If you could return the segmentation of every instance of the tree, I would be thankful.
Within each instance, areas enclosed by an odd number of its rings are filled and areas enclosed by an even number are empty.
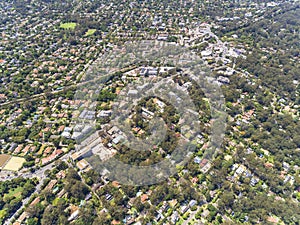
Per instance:
[[[77,172],[76,172],[74,168],[70,168],[68,171],[66,178],[67,182],[69,180],[75,179],[76,180],[81,180],[81,179]]]
[[[69,192],[72,196],[76,198],[83,199],[85,195],[89,192],[89,190],[86,185],[84,185],[81,181],[81,179],[77,172],[72,168],[70,168],[66,177],[66,179],[65,190]]]
[[[83,225],[88,224],[92,224],[94,220],[95,216],[95,213],[93,207],[92,209],[92,205],[88,204],[85,207],[80,210],[80,219],[74,223],[77,224],[81,224]]]
[[[35,218],[28,218],[26,224],[29,225],[35,225],[40,224],[37,222],[39,222],[37,217],[33,217]]]
[[[41,220],[41,224],[44,225],[56,225],[58,220],[59,213],[56,211],[54,207],[50,206],[48,206],[45,210],[43,214],[43,216]]]
[[[105,213],[101,213],[98,217],[94,218],[96,219],[94,220],[92,225],[106,225],[111,223],[111,219],[109,219],[107,214]]]
[[[235,194],[230,191],[224,191],[222,195],[220,196],[220,200],[224,205],[224,206],[228,208],[232,208],[233,203],[235,198],[234,195]]]
[[[40,218],[44,210],[44,206],[40,203],[35,204],[37,205],[31,205],[27,208],[26,212],[31,216],[29,217],[37,218],[35,217]]]

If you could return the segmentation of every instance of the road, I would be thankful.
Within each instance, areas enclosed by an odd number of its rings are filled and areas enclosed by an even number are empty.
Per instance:
[[[190,213],[189,218],[188,217],[186,221],[185,219],[183,223],[181,224],[183,225],[188,225],[190,221],[191,222],[195,217],[195,216],[199,209],[199,207],[196,207],[198,208],[194,211],[191,211],[189,208]]]
[[[4,222],[4,225],[8,225],[12,224],[12,221],[17,219],[20,213],[25,205],[28,204],[28,203],[30,199],[33,194],[38,193],[41,191],[41,187],[43,183],[43,180],[41,180],[38,185],[37,185],[35,190],[31,195],[26,198],[22,200],[22,204],[20,208],[9,218]]]
[[[43,183],[46,178],[45,172],[46,170],[50,170],[54,165],[56,161],[56,160],[32,173],[30,172],[25,173],[17,176],[11,177],[8,179],[18,178],[16,177],[21,176],[25,178],[35,178],[35,177],[39,179],[39,182],[35,189],[35,191],[28,197],[22,200],[22,204],[18,210],[9,218],[5,221],[4,225],[8,225],[12,223],[13,220],[17,219],[18,216],[21,211],[29,201],[31,196],[36,193],[40,193],[41,189]],[[70,151],[70,152],[66,154],[59,158],[61,160],[66,161],[70,156],[70,155],[74,153],[74,151]]]
[[[22,204],[18,210],[9,218],[3,224],[7,225],[11,224],[13,220],[16,220],[19,215],[21,211],[29,201],[31,196],[36,193],[38,193],[41,191],[41,187],[46,177],[45,172],[45,171],[50,170],[51,170],[55,163],[58,159],[65,161],[70,157],[70,155],[74,153],[74,151],[70,151],[62,156],[63,157],[58,158],[49,164],[38,169],[34,172],[19,173],[18,175],[11,176],[4,178],[0,178],[0,182],[2,181],[9,180],[22,176],[23,178],[27,178],[31,179],[34,178],[38,178],[39,182],[39,183],[36,187],[35,191],[28,197],[22,200]],[[110,73],[93,79],[93,80],[72,85],[66,87],[62,90],[58,90],[50,92],[52,94],[57,94],[65,91],[75,87],[79,87],[91,82],[94,82],[104,77],[105,76],[110,76],[117,72],[117,71],[113,71]],[[0,104],[0,107],[12,104],[23,102],[25,101],[37,99],[41,97],[45,97],[47,93],[42,93],[29,97],[31,98],[23,98]],[[129,66],[131,67],[124,68],[118,71],[120,72],[125,72],[133,69],[137,67],[135,66]]]
[[[111,71],[110,73],[102,75],[102,76],[94,78],[94,79],[76,84],[71,85],[67,86],[60,90],[56,90],[48,92],[38,94],[23,98],[21,98],[5,102],[0,104],[0,108],[8,106],[12,104],[21,103],[39,99],[42,98],[46,98],[47,95],[54,95],[66,92],[66,91],[71,90],[76,88],[81,87],[87,84],[95,82],[106,76],[111,76],[117,72],[119,72],[123,73],[129,70],[135,69],[137,67],[135,66],[129,66],[131,67],[127,67],[120,70]]]

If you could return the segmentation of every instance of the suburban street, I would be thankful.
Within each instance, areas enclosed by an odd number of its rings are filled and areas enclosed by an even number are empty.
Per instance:
[[[39,179],[39,182],[35,189],[35,190],[31,195],[26,198],[22,200],[22,204],[20,208],[9,218],[6,220],[4,224],[7,225],[11,224],[11,222],[19,216],[19,214],[24,207],[29,201],[32,195],[33,195],[36,193],[40,193],[44,180],[47,178],[45,174],[45,171],[50,170],[54,165],[56,161],[56,160],[49,164],[39,169],[34,172],[33,173],[29,172],[22,174],[20,174],[17,176],[7,178],[6,180],[9,179],[13,179],[18,177],[19,176],[23,176],[22,177],[31,179],[35,177]],[[74,151],[71,151],[61,157],[60,160],[67,161],[67,160],[70,156],[70,155],[74,153]],[[4,179],[0,180],[0,181],[4,181],[2,180]]]

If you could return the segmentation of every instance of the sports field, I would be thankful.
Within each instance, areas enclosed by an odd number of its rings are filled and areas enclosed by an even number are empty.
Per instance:
[[[75,29],[76,25],[77,24],[72,22],[70,23],[64,23],[60,24],[60,28],[67,29]]]
[[[1,169],[10,158],[12,156],[5,154],[0,154],[0,167]]]
[[[24,158],[18,157],[13,156],[7,163],[4,167],[3,169],[6,170],[13,171],[17,171],[21,168],[23,164],[26,160]]]

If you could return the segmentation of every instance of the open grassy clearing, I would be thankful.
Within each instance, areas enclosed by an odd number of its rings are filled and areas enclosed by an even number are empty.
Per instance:
[[[96,31],[96,29],[88,29],[88,30],[85,34],[85,36],[89,36],[94,34]]]
[[[38,156],[42,155],[44,150],[46,146],[46,145],[43,144],[37,153]]]
[[[77,24],[73,22],[69,22],[71,23],[64,23],[60,24],[60,28],[67,29],[75,29],[75,28]]]
[[[0,221],[1,223],[1,219],[5,217],[6,217],[7,213],[7,210],[3,209],[4,210],[0,210]]]
[[[10,190],[9,193],[8,193],[4,195],[4,199],[6,198],[13,197],[13,196],[17,198],[17,199],[20,198],[23,190],[23,187],[20,186],[16,188]]]

